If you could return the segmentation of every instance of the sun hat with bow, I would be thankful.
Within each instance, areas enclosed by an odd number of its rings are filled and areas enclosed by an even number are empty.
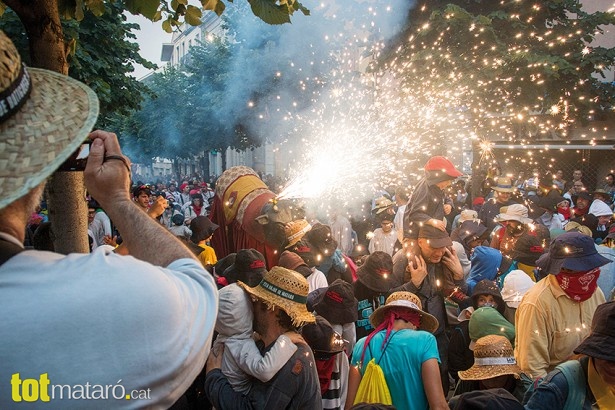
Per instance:
[[[0,104],[0,209],[26,194],[41,183],[59,167],[84,141],[96,122],[99,111],[99,104],[95,93],[86,85],[67,76],[51,71],[24,66],[14,45],[4,32],[0,31]]]
[[[438,329],[439,323],[437,319],[430,314],[423,311],[421,302],[418,296],[410,292],[400,291],[392,293],[386,300],[385,304],[376,309],[369,317],[370,322],[375,329],[384,321],[387,312],[394,308],[401,308],[420,314],[420,324],[418,329],[427,331],[433,333]]]
[[[511,178],[507,177],[498,177],[495,185],[492,186],[492,190],[499,192],[505,192],[511,193],[515,191],[515,189],[513,186]]]

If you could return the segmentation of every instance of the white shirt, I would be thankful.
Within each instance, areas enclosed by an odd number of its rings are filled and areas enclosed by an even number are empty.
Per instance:
[[[395,250],[394,246],[397,240],[397,233],[395,230],[391,230],[389,233],[385,233],[381,228],[376,228],[373,233],[374,235],[371,239],[368,248],[370,254],[376,251],[382,251],[387,253],[392,256]]]
[[[212,277],[194,259],[178,259],[164,269],[131,257],[114,254],[111,247],[105,245],[90,254],[60,254],[42,251],[26,250],[13,257],[0,267],[0,309],[3,315],[0,324],[0,379],[9,382],[0,384],[0,408],[14,408],[10,379],[18,372],[21,379],[38,379],[45,373],[49,381],[49,394],[55,393],[49,404],[52,408],[77,409],[94,406],[105,408],[168,408],[181,396],[201,371],[208,355],[217,311],[217,289]],[[126,391],[120,399],[114,399],[110,392],[107,400],[60,399],[60,388],[53,390],[53,385],[85,386],[88,382],[92,393],[94,386],[118,385],[117,392]],[[147,391],[149,388],[149,400],[126,400],[124,396],[134,391]]]

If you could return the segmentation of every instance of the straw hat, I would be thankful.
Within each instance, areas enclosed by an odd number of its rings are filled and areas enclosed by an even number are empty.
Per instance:
[[[439,324],[437,319],[433,316],[423,311],[421,302],[418,296],[410,292],[400,291],[391,294],[386,300],[385,305],[378,308],[370,315],[369,320],[373,327],[376,328],[382,323],[387,312],[393,308],[403,308],[418,313],[420,316],[420,324],[418,329],[427,331],[433,334],[438,328]]]
[[[507,177],[498,177],[497,180],[496,185],[492,186],[492,190],[499,192],[506,192],[511,193],[515,191],[515,188],[513,187],[511,178]]]
[[[85,85],[64,75],[46,70],[24,67],[16,48],[8,37],[0,30],[0,95],[8,94],[0,106],[7,109],[0,109],[0,209],[26,194],[52,174],[84,141],[96,122],[99,108],[98,100],[94,92]]]
[[[375,209],[377,215],[385,211],[389,208],[393,206],[394,206],[394,204],[391,200],[384,196],[375,199],[375,206],[374,211]]]
[[[458,372],[460,380],[483,380],[505,375],[514,375],[517,379],[522,371],[517,365],[512,346],[510,342],[506,337],[498,335],[488,335],[477,340],[474,347],[474,365],[467,370]]]
[[[300,240],[301,240],[306,233],[312,228],[310,224],[304,219],[289,221],[285,226],[285,233],[288,244],[286,245],[286,249],[296,244]]]
[[[247,292],[258,298],[272,308],[276,307],[281,309],[288,314],[295,326],[300,326],[306,323],[315,323],[315,316],[306,309],[307,296],[309,289],[307,280],[298,273],[275,265],[269,272],[265,273],[264,277],[258,285],[254,287],[250,287],[241,281],[236,282]]]

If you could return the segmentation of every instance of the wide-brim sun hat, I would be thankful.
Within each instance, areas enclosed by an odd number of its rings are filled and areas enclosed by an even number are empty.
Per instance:
[[[478,339],[475,343],[474,348],[474,365],[465,371],[458,371],[460,380],[483,380],[506,375],[512,375],[519,378],[522,371],[517,364],[512,346],[510,342],[506,337],[498,335],[488,335]]]
[[[271,309],[276,307],[284,311],[291,319],[294,326],[301,326],[306,323],[315,323],[315,317],[312,313],[308,311],[306,305],[309,288],[307,280],[299,273],[275,265],[270,271],[266,273],[260,283],[256,287],[251,287],[240,281],[236,283],[246,291],[246,292],[262,301]]]
[[[15,88],[10,95],[11,102],[22,99],[22,105],[6,102],[7,106],[15,110],[12,114],[4,114],[0,120],[0,210],[20,198],[40,184],[80,147],[96,123],[99,111],[98,99],[95,93],[86,85],[67,76],[47,70],[25,67],[14,45],[4,33],[0,31],[0,73],[0,93],[4,93],[10,88]]]
[[[530,224],[533,220],[528,217],[529,212],[527,207],[523,205],[519,204],[510,204],[512,205],[501,207],[500,212],[495,218],[495,222],[512,221],[517,221],[524,224]]]
[[[591,270],[612,262],[598,253],[592,238],[579,232],[566,232],[551,241],[549,252],[542,255],[536,262],[537,267],[548,274],[558,275],[562,268],[578,272]]]
[[[420,299],[414,294],[410,292],[400,291],[391,294],[386,300],[385,305],[379,307],[370,315],[369,319],[372,326],[376,328],[383,322],[387,312],[395,308],[401,308],[420,314],[420,323],[418,329],[427,331],[433,333],[438,329],[439,323],[437,319],[430,314],[423,311]]]

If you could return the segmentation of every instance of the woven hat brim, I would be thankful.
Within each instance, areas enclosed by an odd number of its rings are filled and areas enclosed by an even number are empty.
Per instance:
[[[42,69],[28,68],[32,84],[32,90],[30,96],[20,110],[0,125],[0,209],[28,193],[42,182],[56,170],[83,142],[96,123],[99,111],[98,97],[89,87],[65,75]]]
[[[515,188],[513,187],[508,188],[500,187],[494,186],[496,187],[492,187],[492,190],[499,192],[511,193],[515,192]]]
[[[236,283],[248,293],[260,299],[269,305],[277,307],[285,311],[292,320],[294,326],[300,326],[307,323],[315,323],[316,320],[314,315],[308,311],[306,305],[296,302],[291,301],[275,295],[259,286],[254,287],[250,287],[246,284],[240,281]]]
[[[390,309],[395,308],[401,308],[418,313],[421,317],[420,327],[419,325],[418,330],[424,330],[433,333],[438,329],[439,323],[437,319],[433,316],[421,310],[416,309],[405,306],[393,305],[385,305],[379,307],[371,314],[369,318],[371,325],[375,328],[379,326],[384,320],[385,315]]]
[[[508,365],[474,365],[467,370],[458,372],[459,378],[462,380],[483,380],[505,375],[514,375],[517,379],[522,372],[522,370],[515,364]]]

